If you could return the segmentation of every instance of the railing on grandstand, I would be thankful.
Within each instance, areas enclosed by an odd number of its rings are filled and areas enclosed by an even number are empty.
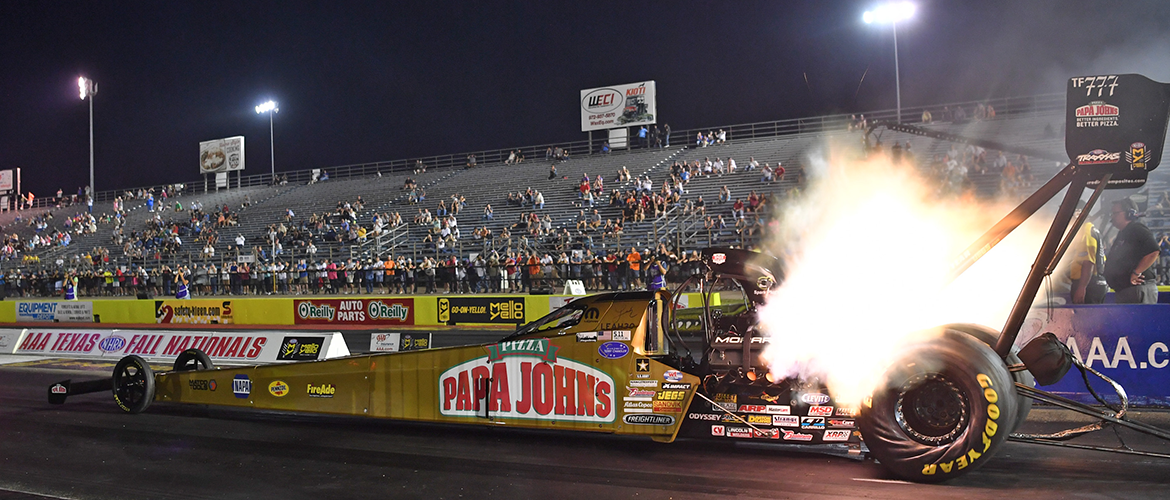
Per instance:
[[[330,179],[336,179],[413,172],[420,161],[429,169],[467,168],[468,156],[475,154],[477,166],[504,163],[512,151],[520,150],[528,162],[544,160],[547,149],[560,147],[569,152],[569,158],[600,154],[601,145],[609,139],[598,133],[595,139],[475,151],[453,154],[298,170],[276,173],[277,180],[287,178],[287,182],[305,184],[314,179],[314,171],[326,171]],[[688,129],[673,129],[670,138],[671,147],[694,144],[696,133],[725,130],[728,140],[736,141],[767,138],[785,135],[826,132],[846,128],[851,117],[847,113],[812,117]],[[930,110],[940,120],[943,107],[963,107],[969,109],[981,103],[993,106],[998,116],[1041,113],[1062,110],[1065,103],[1065,95],[1057,93],[1025,97],[1000,98],[935,105],[902,108],[902,116],[907,123],[918,122],[923,110]],[[230,188],[275,185],[273,174],[229,176]],[[897,110],[880,110],[864,113],[868,121],[896,120]],[[643,149],[634,129],[625,148],[613,148],[611,154],[620,154]],[[98,191],[95,197],[96,202],[110,201],[128,190]],[[201,179],[186,182],[187,192],[203,191],[205,182]],[[52,198],[34,199],[34,206],[53,206],[56,202]],[[161,185],[129,190],[161,188]],[[214,190],[214,181],[208,185]]]

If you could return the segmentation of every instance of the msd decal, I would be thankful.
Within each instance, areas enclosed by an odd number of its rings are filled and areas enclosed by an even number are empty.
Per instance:
[[[821,416],[823,417],[832,416],[834,408],[830,406],[810,406],[808,412],[808,416]]]
[[[605,372],[570,359],[555,357],[556,346],[549,346],[547,338],[539,341],[517,341],[489,347],[489,355],[461,363],[446,370],[439,377],[439,396],[440,414],[445,416],[470,417],[489,415],[495,418],[504,417],[526,419],[611,423],[615,420],[613,378]]]

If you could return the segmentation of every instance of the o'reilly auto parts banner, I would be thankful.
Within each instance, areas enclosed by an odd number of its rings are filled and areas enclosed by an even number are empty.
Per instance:
[[[656,97],[654,80],[628,84],[580,90],[580,103],[582,131],[600,130],[643,125],[656,123]]]
[[[225,138],[201,142],[199,142],[199,165],[201,174],[207,174],[241,170],[245,169],[244,146],[244,136],[239,136]]]
[[[93,303],[88,301],[68,302],[34,301],[16,303],[16,322],[54,322],[77,323],[93,323]]]
[[[414,325],[414,302],[412,298],[398,299],[334,299],[294,300],[294,324],[317,324],[321,325],[334,324],[363,325]]]
[[[474,323],[524,324],[524,300],[519,298],[447,298],[439,298],[438,307],[438,322],[447,324]]]

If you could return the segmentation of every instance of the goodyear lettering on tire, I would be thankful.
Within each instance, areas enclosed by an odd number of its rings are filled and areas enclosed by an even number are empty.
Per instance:
[[[983,390],[984,398],[988,404],[986,410],[988,419],[982,432],[982,442],[983,446],[981,451],[973,447],[965,454],[954,460],[937,464],[927,464],[923,466],[922,474],[927,476],[936,474],[940,468],[944,474],[949,473],[953,470],[962,470],[969,466],[989,450],[992,443],[992,439],[998,431],[997,421],[1000,415],[1000,410],[998,406],[998,393],[992,386],[992,381],[987,375],[980,373],[976,377]]]

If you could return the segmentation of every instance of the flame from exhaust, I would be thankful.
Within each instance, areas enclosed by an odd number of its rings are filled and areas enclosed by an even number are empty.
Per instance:
[[[949,323],[977,323],[1001,329],[1043,238],[1044,221],[1032,221],[1018,229],[951,284],[945,282],[951,261],[1012,208],[1005,203],[993,204],[938,195],[936,186],[911,167],[896,165],[888,160],[851,161],[813,158],[812,168],[823,173],[810,181],[809,189],[782,207],[779,227],[767,247],[785,262],[786,278],[761,310],[761,327],[773,339],[764,354],[774,378],[796,377],[805,380],[820,379],[841,403],[856,405],[876,388],[884,371],[906,345],[922,333]]]

